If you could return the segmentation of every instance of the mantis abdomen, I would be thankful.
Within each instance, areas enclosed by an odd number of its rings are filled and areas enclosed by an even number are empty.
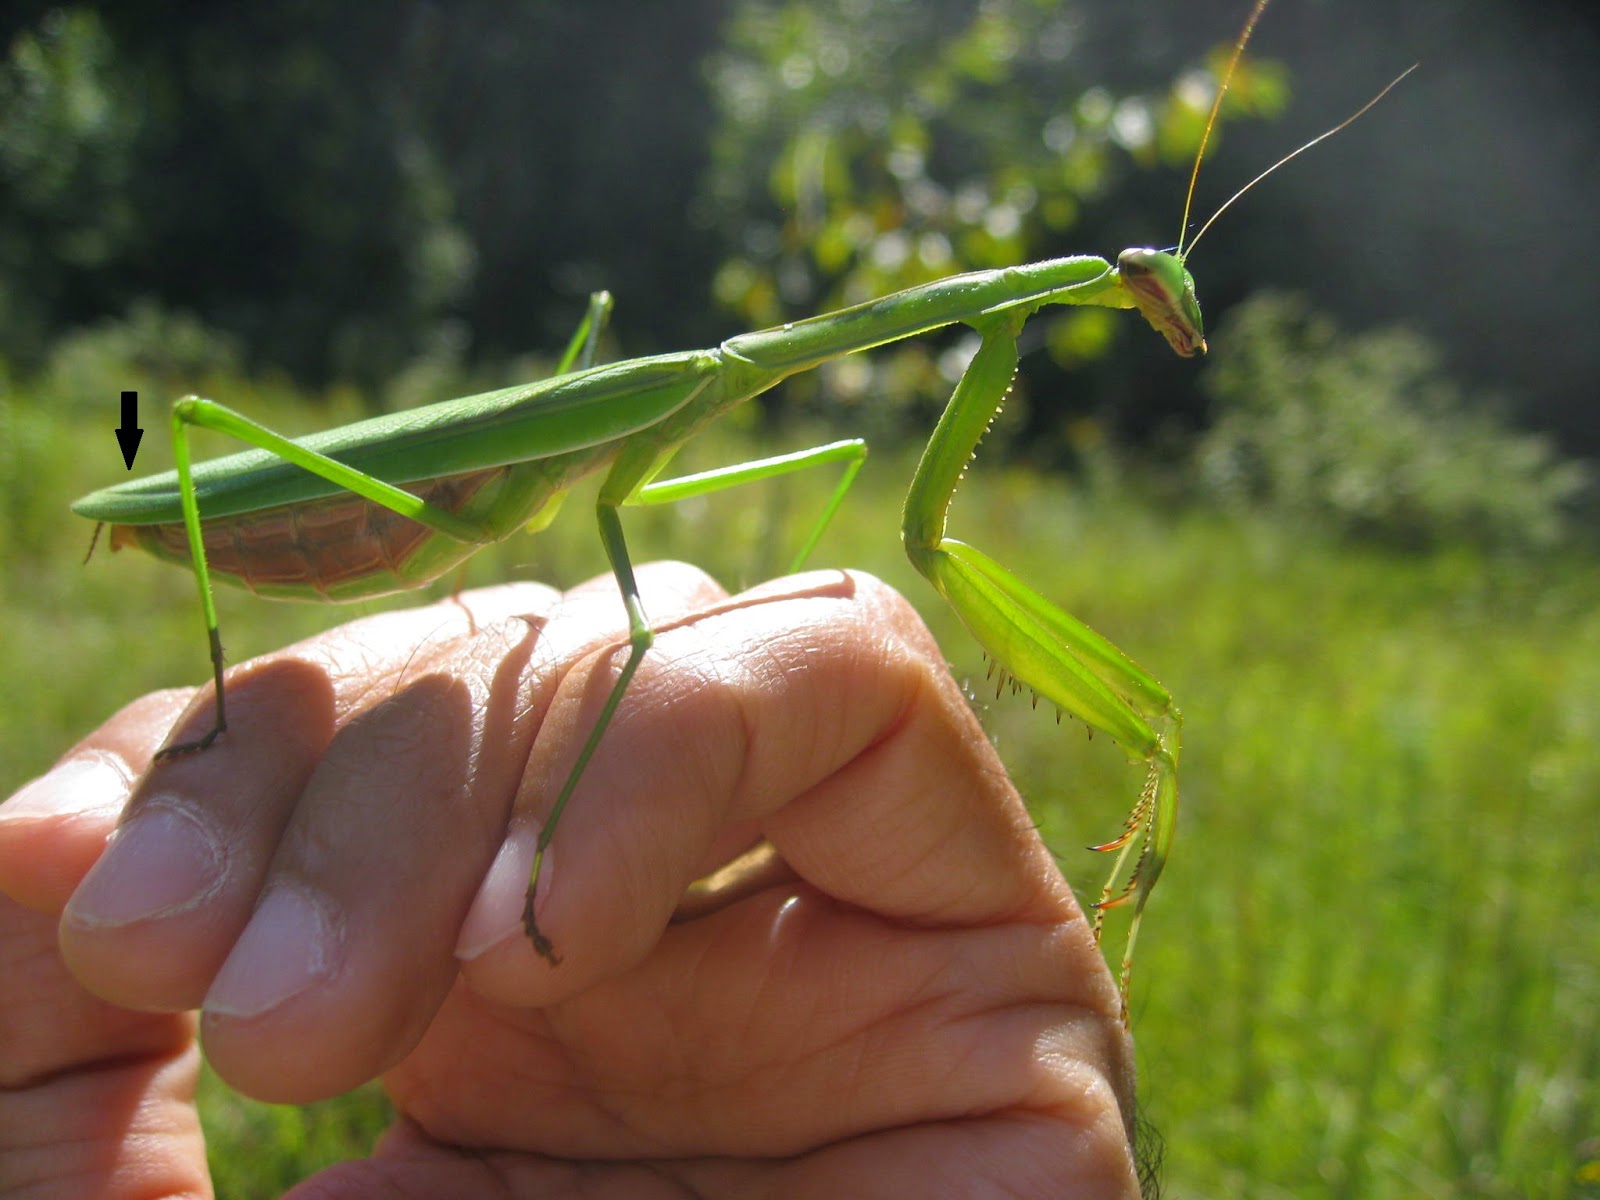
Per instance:
[[[466,541],[405,516],[367,498],[348,493],[205,520],[201,527],[210,573],[265,598],[342,602],[363,600],[415,589],[448,573],[490,542],[501,540],[526,527],[542,528],[555,514],[562,499],[577,480],[606,466],[615,448],[598,448],[550,458],[460,473],[403,485],[403,489],[437,509],[482,525],[483,537]],[[111,524],[109,538],[113,550],[131,546],[180,565],[190,565],[192,552],[182,520],[155,524]]]

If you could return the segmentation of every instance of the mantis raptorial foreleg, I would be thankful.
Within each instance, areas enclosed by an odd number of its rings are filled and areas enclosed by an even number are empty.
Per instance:
[[[1102,911],[1133,899],[1134,911],[1122,967],[1124,997],[1135,938],[1147,899],[1165,863],[1175,829],[1180,715],[1165,688],[1111,643],[1040,595],[975,547],[945,536],[949,504],[981,437],[1004,401],[1018,366],[1017,337],[1027,313],[1011,311],[976,327],[983,338],[926,448],[907,495],[902,532],[909,559],[951,605],[997,667],[1019,683],[1114,738],[1132,756],[1149,762],[1149,776],[1120,837],[1096,849],[1120,851],[1097,908],[1093,927],[1098,938]],[[1112,892],[1136,833],[1145,832],[1140,858],[1121,892]]]

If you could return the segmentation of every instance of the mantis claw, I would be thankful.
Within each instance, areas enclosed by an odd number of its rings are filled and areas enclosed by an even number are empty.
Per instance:
[[[560,965],[561,958],[555,951],[553,943],[539,928],[535,914],[535,888],[531,885],[526,893],[523,914],[523,924],[526,935],[538,954],[552,966]]]
[[[153,755],[153,761],[164,761],[189,755],[209,748],[226,728],[222,726],[216,726],[199,739],[184,742],[162,748]]]

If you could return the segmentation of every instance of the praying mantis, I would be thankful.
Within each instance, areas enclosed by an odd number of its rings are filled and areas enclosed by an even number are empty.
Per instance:
[[[535,919],[533,901],[544,857],[570,799],[652,642],[620,515],[625,508],[672,502],[831,463],[841,476],[792,564],[797,569],[811,553],[864,462],[866,442],[852,439],[673,479],[658,478],[679,448],[730,409],[821,363],[958,323],[973,329],[979,343],[916,467],[904,505],[902,536],[910,561],[952,608],[1004,676],[1110,737],[1147,770],[1144,784],[1118,836],[1092,849],[1117,854],[1095,910],[1094,935],[1106,910],[1132,905],[1119,978],[1125,1005],[1139,923],[1169,856],[1176,830],[1182,716],[1167,689],[1113,644],[1040,594],[984,552],[945,533],[956,486],[1012,383],[1022,327],[1041,307],[1063,303],[1135,310],[1184,358],[1206,351],[1201,312],[1185,261],[1210,221],[1186,247],[1125,249],[1115,261],[1079,255],[951,276],[837,311],[730,338],[714,348],[594,365],[594,344],[610,307],[610,296],[598,293],[552,378],[361,421],[291,441],[215,401],[189,395],[172,406],[175,470],[96,491],[73,504],[74,512],[108,527],[112,549],[128,546],[192,567],[207,632],[214,685],[215,724],[202,738],[164,748],[161,757],[202,751],[227,730],[224,658],[211,580],[221,578],[267,597],[351,601],[418,587],[444,575],[489,543],[547,527],[578,480],[604,471],[596,508],[600,537],[626,609],[628,654],[538,836],[523,921],[534,948],[554,964],[558,955]],[[1201,159],[1233,71],[1267,0],[1256,0],[1214,100],[1190,179],[1182,226],[1184,234]],[[229,435],[255,448],[197,464],[190,460],[191,425]],[[1340,130],[1382,98],[1388,88],[1322,138]],[[1275,164],[1234,197],[1311,145],[1317,138]]]

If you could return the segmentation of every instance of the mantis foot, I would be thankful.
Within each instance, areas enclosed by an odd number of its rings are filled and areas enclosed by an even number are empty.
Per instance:
[[[220,725],[213,728],[201,738],[165,747],[157,751],[153,756],[153,761],[162,761],[184,756],[204,750],[213,744],[221,733],[225,732],[225,727]]]
[[[535,914],[535,889],[531,886],[526,894],[523,912],[523,926],[529,940],[539,955],[551,965],[556,967],[561,961],[560,956],[556,954],[554,946],[550,939],[539,929]]]

